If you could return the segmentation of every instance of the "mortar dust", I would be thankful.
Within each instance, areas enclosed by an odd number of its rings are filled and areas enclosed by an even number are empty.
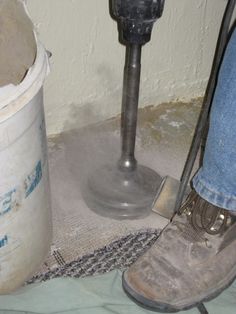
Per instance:
[[[3,86],[11,84],[18,85],[24,78],[28,70],[34,63],[37,49],[33,24],[26,12],[25,7],[23,2],[19,0],[0,0],[0,70],[0,86]]]

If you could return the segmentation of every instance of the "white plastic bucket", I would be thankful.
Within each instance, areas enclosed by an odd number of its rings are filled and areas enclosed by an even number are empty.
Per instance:
[[[23,82],[18,86],[8,86],[0,90],[0,293],[7,293],[17,288],[34,273],[43,261],[49,251],[52,235],[49,179],[48,175],[47,144],[45,126],[43,102],[43,83],[48,71],[48,58],[45,50],[39,42],[35,64],[29,71]]]

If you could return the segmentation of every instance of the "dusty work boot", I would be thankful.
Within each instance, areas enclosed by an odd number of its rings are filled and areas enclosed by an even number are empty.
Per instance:
[[[218,295],[233,282],[236,276],[236,217],[230,214],[230,212],[215,206],[202,199],[195,191],[192,191],[180,211],[163,231],[153,247],[149,250],[127,271],[123,274],[123,286],[125,290],[134,300],[142,305],[161,312],[175,312],[197,306],[201,303],[210,300]]]

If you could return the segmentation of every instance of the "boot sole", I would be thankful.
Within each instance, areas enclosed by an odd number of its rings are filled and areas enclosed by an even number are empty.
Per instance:
[[[177,308],[169,304],[157,302],[148,299],[139,294],[132,289],[127,283],[124,277],[124,273],[123,272],[122,281],[122,285],[124,290],[128,296],[130,298],[138,305],[145,309],[156,312],[165,313],[176,313],[180,311],[183,311],[198,307],[203,303],[208,302],[214,299],[219,296],[222,292],[232,285],[236,278],[236,274],[233,279],[229,280],[231,281],[219,289],[210,294],[206,297],[201,300],[198,301],[189,305],[184,306],[180,308],[179,307]]]

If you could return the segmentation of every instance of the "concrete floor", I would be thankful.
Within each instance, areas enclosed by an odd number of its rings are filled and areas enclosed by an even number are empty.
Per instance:
[[[54,229],[53,243],[51,252],[43,268],[58,265],[58,259],[55,259],[55,255],[62,256],[64,260],[69,261],[98,249],[121,237],[141,230],[156,229],[162,229],[168,221],[153,212],[146,218],[135,220],[126,220],[120,221],[98,216],[86,207],[81,194],[81,188],[86,180],[89,173],[102,165],[112,161],[116,162],[120,153],[120,127],[119,116],[103,123],[85,128],[64,133],[49,139],[49,156],[52,196],[52,202]],[[139,124],[137,135],[136,157],[139,163],[150,167],[163,176],[170,175],[177,179],[180,177],[187,154],[200,108],[201,98],[188,103],[173,103],[163,104],[157,107],[148,107],[139,111]]]

